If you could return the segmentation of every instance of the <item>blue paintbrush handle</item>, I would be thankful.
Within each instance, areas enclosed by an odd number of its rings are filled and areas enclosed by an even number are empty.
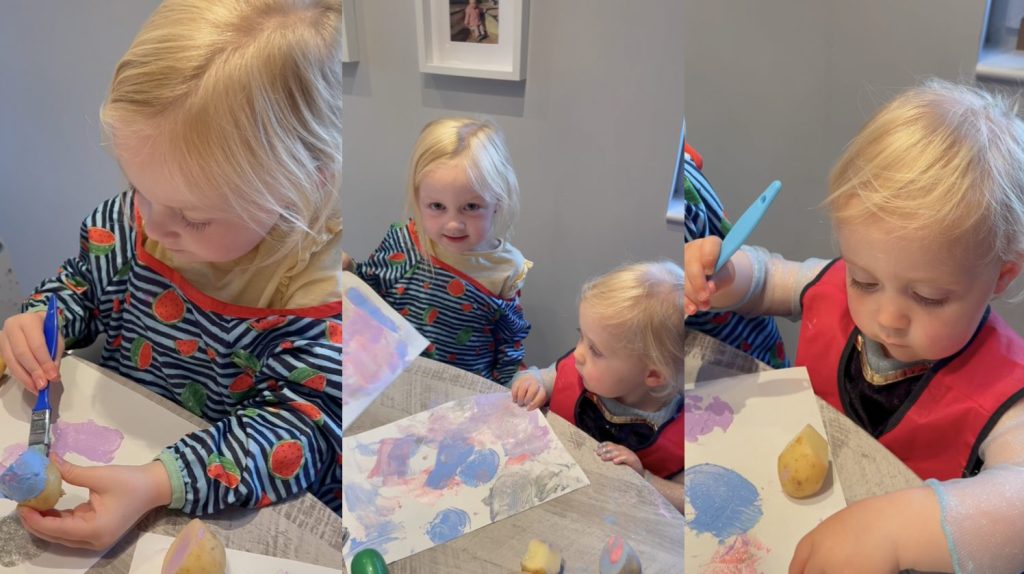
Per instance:
[[[52,360],[56,360],[58,350],[59,326],[57,308],[57,298],[52,294],[48,294],[47,308],[44,320],[44,335],[49,353]],[[35,406],[33,411],[50,410],[49,397],[49,385],[39,392]]]
[[[741,216],[724,238],[719,258],[714,269],[715,272],[719,271],[725,264],[747,240],[775,198],[781,188],[781,182],[773,181],[765,190]]]

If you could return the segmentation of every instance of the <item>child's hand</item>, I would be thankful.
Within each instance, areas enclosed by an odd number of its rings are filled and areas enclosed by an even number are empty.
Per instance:
[[[643,477],[644,469],[640,460],[634,452],[623,446],[609,442],[600,442],[595,452],[605,462],[612,462],[616,464],[625,464],[631,468]]]
[[[838,573],[849,574],[895,574],[901,570],[897,557],[896,540],[905,533],[893,532],[887,526],[884,517],[888,515],[887,509],[877,508],[876,502],[879,498],[869,498],[853,504],[829,517],[801,539],[794,553],[789,569],[789,574],[819,573],[824,574]]]
[[[58,352],[56,361],[51,360],[45,339],[43,326],[45,317],[43,312],[17,314],[6,320],[0,333],[0,354],[6,362],[11,375],[27,389],[34,393],[46,387],[50,381],[59,381],[59,362],[64,349],[64,341],[62,336],[58,333]]]
[[[686,243],[684,247],[684,264],[685,284],[684,299],[685,311],[687,315],[692,315],[699,311],[708,311],[711,307],[711,297],[721,289],[725,288],[732,284],[735,275],[734,266],[731,260],[724,265],[720,271],[709,280],[721,251],[722,241],[719,237],[709,237]]]
[[[171,483],[162,462],[156,461],[139,466],[106,466],[82,467],[54,458],[64,482],[90,489],[89,501],[81,504],[72,510],[54,510],[41,512],[22,506],[18,506],[18,514],[26,530],[39,538],[71,547],[101,550],[111,547],[149,511],[159,506],[165,506],[171,502]]]
[[[347,253],[343,252],[342,255],[342,267],[344,271],[353,272],[354,266],[354,261]]]
[[[516,378],[512,385],[511,390],[512,400],[520,406],[526,406],[528,411],[532,410],[544,405],[547,399],[547,392],[542,384],[533,375],[525,375]]]

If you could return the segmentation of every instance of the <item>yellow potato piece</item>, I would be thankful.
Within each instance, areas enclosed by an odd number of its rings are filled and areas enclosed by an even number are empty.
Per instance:
[[[777,467],[779,480],[785,493],[795,498],[806,498],[818,493],[826,479],[829,469],[829,447],[825,439],[811,425],[806,425],[788,444],[779,455]]]
[[[59,470],[51,460],[46,467],[46,482],[44,487],[40,494],[33,498],[22,502],[21,504],[35,509],[39,511],[44,511],[52,509],[63,495],[62,480]]]
[[[192,519],[182,530],[175,539],[165,556],[160,574],[224,574],[226,570],[226,553],[223,545],[200,519]]]
[[[561,558],[558,552],[554,550],[547,544],[537,539],[532,539],[528,544],[527,553],[521,560],[521,570],[523,573],[536,574],[558,574],[561,569]]]

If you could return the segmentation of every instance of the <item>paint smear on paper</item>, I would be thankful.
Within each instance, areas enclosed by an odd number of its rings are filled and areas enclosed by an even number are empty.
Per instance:
[[[124,439],[124,434],[117,429],[99,424],[92,419],[82,422],[57,421],[51,428],[53,441],[51,451],[60,458],[66,458],[68,454],[73,453],[96,463],[107,464],[112,462]],[[0,456],[0,473],[26,450],[27,446],[27,442],[8,445]]]
[[[733,470],[713,464],[701,464],[684,470],[684,493],[688,511],[684,519],[687,526],[696,532],[715,536],[720,542],[734,536],[746,533],[758,523],[763,515],[760,498],[757,488],[748,480]]]
[[[734,418],[734,412],[732,406],[717,396],[712,397],[708,403],[704,405],[704,397],[693,393],[685,393],[684,416],[685,438],[687,442],[696,443],[700,437],[711,433],[714,429],[719,428],[724,432],[732,425]]]
[[[430,523],[427,527],[426,531],[427,535],[434,544],[441,544],[462,535],[470,524],[470,517],[464,510],[457,508],[447,508],[440,511]]]
[[[770,550],[764,545],[747,534],[743,534],[729,540],[722,544],[712,557],[711,562],[702,569],[701,574],[760,574],[764,572],[762,562]]]

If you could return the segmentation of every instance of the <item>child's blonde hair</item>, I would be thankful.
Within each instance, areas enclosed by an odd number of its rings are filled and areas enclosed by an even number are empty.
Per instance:
[[[227,203],[251,225],[269,210],[279,216],[275,234],[282,255],[308,244],[318,245],[340,226],[339,188],[342,162],[342,79],[341,46],[342,5],[340,0],[165,0],[147,21],[116,68],[107,99],[102,106],[101,120],[108,136],[155,134],[172,152],[167,159],[192,198],[209,205],[210,196]]]
[[[460,117],[449,117],[435,120],[427,124],[421,132],[414,147],[410,164],[410,173],[407,191],[407,210],[414,219],[420,245],[427,255],[434,255],[422,224],[418,202],[420,184],[425,173],[434,168],[457,166],[465,168],[473,188],[485,199],[495,204],[497,208],[491,236],[508,241],[519,211],[519,186],[502,133],[497,125],[489,121]]]
[[[684,271],[672,261],[662,260],[623,265],[586,283],[582,289],[580,300],[600,323],[617,334],[625,348],[640,355],[650,364],[662,372],[667,382],[665,388],[656,391],[660,395],[682,390],[684,351]]]
[[[1019,260],[1024,254],[1024,123],[1017,116],[1017,105],[1008,98],[973,87],[934,79],[906,91],[880,109],[851,142],[832,171],[829,184],[830,193],[825,203],[836,223],[856,222],[871,216],[880,217],[910,232],[929,231],[949,237],[970,237],[984,240],[994,257],[1002,261]]]

